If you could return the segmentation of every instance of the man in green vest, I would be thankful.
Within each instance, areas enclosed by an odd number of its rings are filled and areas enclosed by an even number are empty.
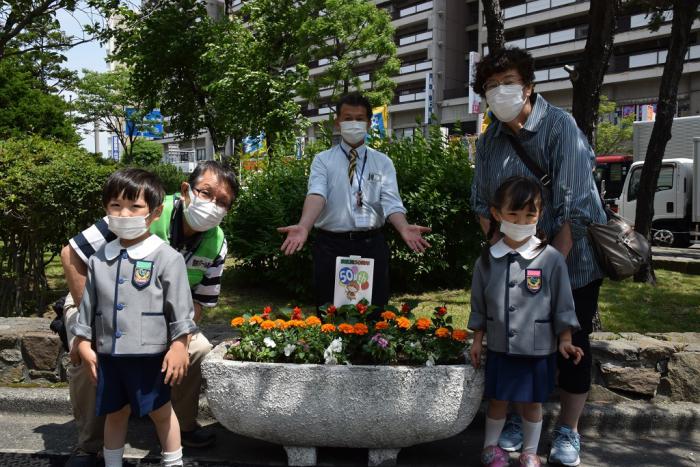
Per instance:
[[[227,246],[223,231],[219,226],[238,193],[238,184],[234,174],[216,161],[204,161],[192,172],[187,182],[183,182],[180,193],[166,196],[160,218],[151,224],[150,230],[182,254],[186,262],[188,278],[195,309],[195,323],[200,320],[203,308],[215,306],[218,299]],[[73,336],[68,335],[72,366],[69,370],[70,395],[79,435],[77,448],[65,466],[72,467],[93,466],[102,448],[104,417],[95,417],[95,389],[72,346]],[[203,447],[215,442],[214,435],[204,432],[196,423],[201,382],[200,363],[212,347],[204,335],[198,332],[193,334],[188,346],[189,360],[188,372],[181,385],[172,387],[172,402],[181,427],[183,447]],[[85,284],[89,257],[116,237],[109,229],[106,216],[70,240],[60,254],[69,291],[64,308],[65,328],[70,329],[77,316],[77,306],[80,302]]]

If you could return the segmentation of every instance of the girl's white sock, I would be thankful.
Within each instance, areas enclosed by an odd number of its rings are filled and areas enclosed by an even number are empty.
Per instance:
[[[540,437],[542,425],[542,420],[535,422],[529,422],[523,418],[522,420],[523,438],[523,442],[522,453],[527,452],[536,453]]]
[[[103,447],[103,452],[105,467],[122,467],[123,462],[124,445],[123,447],[111,450]]]
[[[178,450],[171,452],[162,452],[162,463],[163,467],[181,466],[183,465],[182,458],[182,446]]]
[[[485,434],[484,447],[490,446],[494,446],[498,444],[498,440],[505,423],[506,419],[505,417],[501,419],[492,419],[487,416],[486,419]]]

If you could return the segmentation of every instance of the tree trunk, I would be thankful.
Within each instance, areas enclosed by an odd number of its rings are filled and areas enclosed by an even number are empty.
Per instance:
[[[615,19],[620,6],[620,0],[590,0],[588,37],[581,61],[576,67],[572,76],[573,90],[572,114],[578,126],[588,139],[589,143],[593,148],[594,134],[598,113],[600,92],[612,50],[616,23]]]
[[[500,0],[482,0],[482,4],[484,12],[487,31],[487,41],[490,54],[502,49],[505,47],[504,31],[504,23],[503,14],[500,5]]]
[[[678,86],[682,73],[685,54],[687,53],[692,22],[697,18],[697,9],[700,4],[700,0],[674,0],[673,17],[670,44],[659,90],[659,99],[657,104],[656,117],[647,149],[645,161],[640,178],[635,220],[635,230],[649,239],[652,224],[655,190],[666,145],[671,136],[671,129],[676,111]],[[645,280],[640,276],[635,276],[635,280]]]

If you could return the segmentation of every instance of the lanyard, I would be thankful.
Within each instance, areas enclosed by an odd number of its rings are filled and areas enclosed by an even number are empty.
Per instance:
[[[360,198],[360,202],[361,204],[362,194],[362,188],[361,188],[363,176],[366,164],[368,157],[368,152],[366,149],[365,154],[365,156],[359,176],[358,181],[358,194]],[[350,160],[350,155],[340,146],[341,151],[342,151],[348,160]],[[355,171],[355,175],[357,175],[357,168]],[[358,156],[359,158],[359,154],[358,152]]]

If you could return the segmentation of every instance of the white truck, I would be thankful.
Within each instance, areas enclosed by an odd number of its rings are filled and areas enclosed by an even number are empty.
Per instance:
[[[652,238],[654,243],[658,245],[684,247],[694,244],[700,244],[700,116],[675,118],[672,128],[672,137],[667,144],[659,175],[654,201],[654,215],[652,223]],[[634,225],[639,182],[649,140],[654,122],[634,122],[633,137],[634,162],[630,168],[617,203],[618,213]]]

